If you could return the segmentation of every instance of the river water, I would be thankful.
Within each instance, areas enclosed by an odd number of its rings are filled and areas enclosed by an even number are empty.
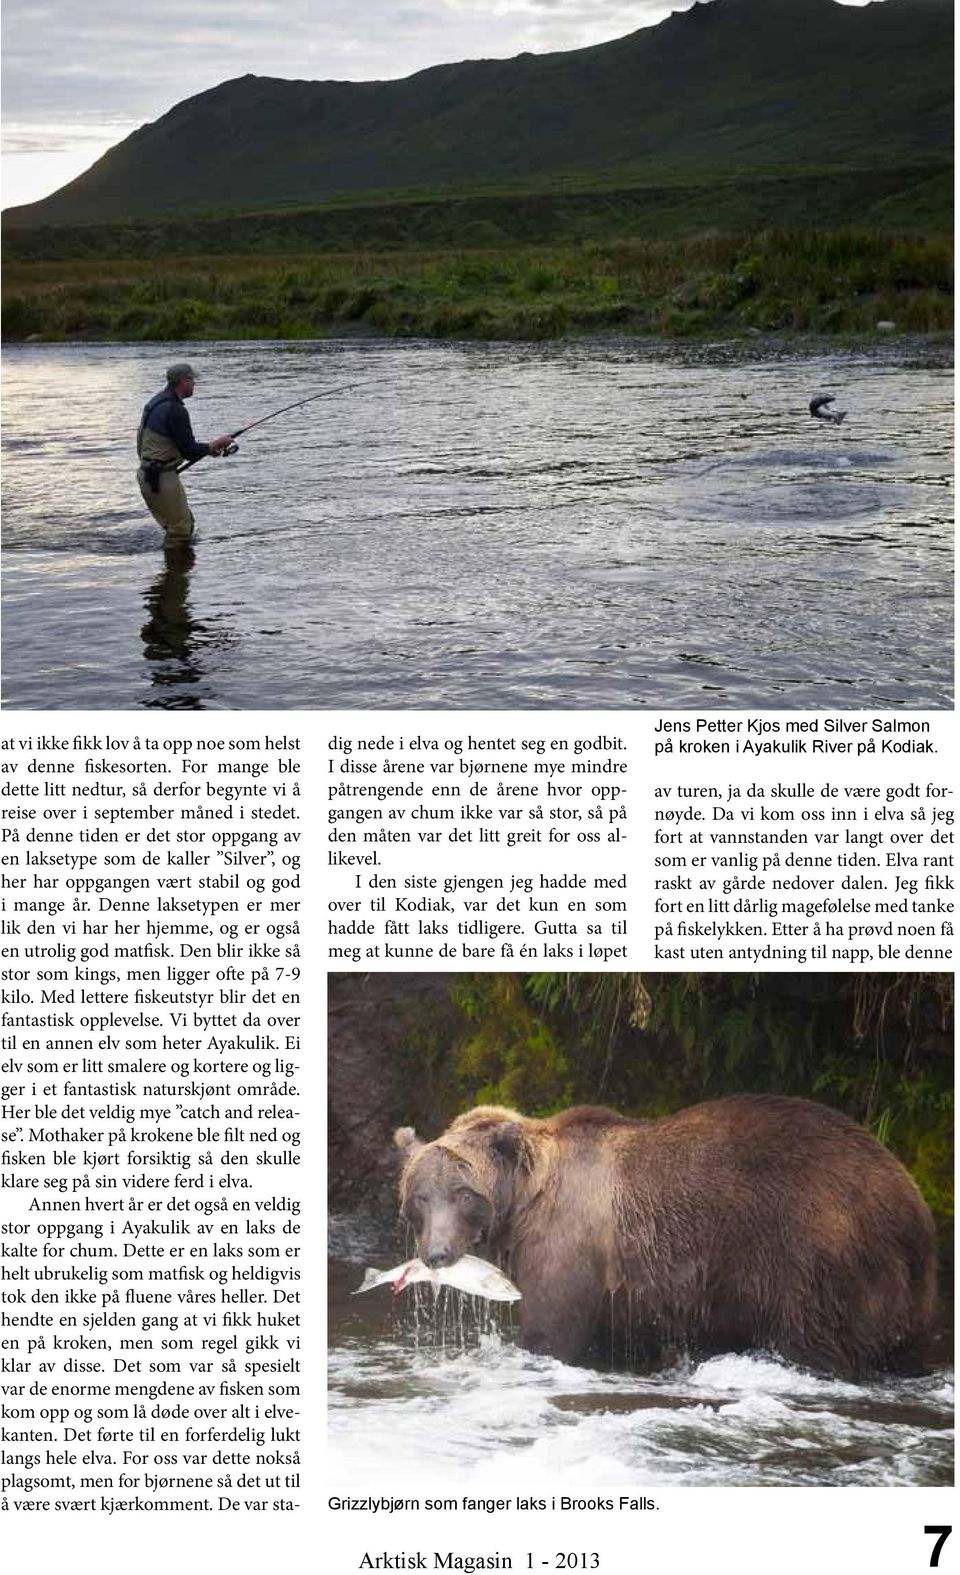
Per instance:
[[[18,346],[7,350],[4,386],[4,695],[9,706],[41,708],[323,708],[942,707],[951,703],[951,380],[942,352],[886,343],[877,353],[808,355],[583,341],[537,347],[358,340],[300,344]],[[134,482],[133,432],[141,405],[185,352],[202,371],[191,413],[198,436],[211,436],[326,386],[344,391],[251,432],[235,459],[203,462],[188,479],[199,531],[194,556],[167,561]],[[806,404],[821,389],[833,389],[849,414],[842,427],[811,420]]]
[[[394,1312],[388,1287],[353,1298],[367,1263],[383,1266],[397,1258],[342,1220],[332,1222],[338,1256],[330,1264],[329,1366],[331,1463],[339,1488],[375,1492],[406,1474],[433,1483],[456,1475],[466,1491],[522,1478],[522,1490],[640,1489],[663,1485],[886,1486],[949,1485],[953,1480],[953,1372],[946,1364],[923,1377],[852,1383],[818,1377],[766,1356],[729,1354],[644,1374],[576,1368],[520,1350],[510,1337],[510,1311],[443,1289],[436,1311],[429,1286],[402,1293]]]

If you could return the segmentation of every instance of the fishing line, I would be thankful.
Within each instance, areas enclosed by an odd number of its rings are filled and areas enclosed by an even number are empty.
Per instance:
[[[376,386],[390,379],[376,379],[322,390],[317,393],[274,410],[241,428],[229,433],[229,444],[223,451],[223,457],[237,453],[238,445],[235,440],[246,433],[290,411],[301,408],[315,401],[341,393],[364,387]],[[183,473],[196,465],[199,460],[181,462],[176,468],[177,473]],[[200,456],[204,458],[211,456]]]

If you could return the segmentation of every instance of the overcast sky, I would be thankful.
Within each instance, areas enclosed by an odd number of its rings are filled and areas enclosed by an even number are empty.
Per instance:
[[[463,59],[569,49],[622,36],[689,6],[690,0],[436,0],[192,0],[165,0],[158,6],[135,7],[129,0],[96,0],[95,5],[76,4],[76,0],[5,0],[3,30],[3,206],[35,200],[67,183],[134,128],[158,117],[180,100],[247,72],[289,78],[370,80],[405,76],[426,66]]]

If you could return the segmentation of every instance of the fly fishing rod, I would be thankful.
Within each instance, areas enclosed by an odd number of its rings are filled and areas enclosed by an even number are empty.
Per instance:
[[[314,401],[369,384],[354,383],[350,385],[340,385],[331,389],[326,389],[318,393],[275,410],[239,429],[229,434],[230,442],[221,452],[225,457],[237,453],[239,445],[236,441],[240,436],[269,421],[292,410],[301,408]],[[176,466],[177,473],[181,473],[193,467],[199,460],[184,461]]]

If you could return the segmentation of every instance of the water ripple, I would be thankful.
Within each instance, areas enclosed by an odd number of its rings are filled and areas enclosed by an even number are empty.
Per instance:
[[[785,349],[755,363],[726,346],[658,349],[622,341],[529,346],[333,341],[315,345],[189,346],[205,373],[192,415],[200,436],[250,419],[330,381],[361,386],[252,432],[235,460],[196,467],[188,482],[200,533],[190,561],[166,563],[135,486],[131,431],[169,356],[162,346],[27,346],[8,349],[4,394],[5,514],[4,697],[16,708],[317,708],[943,707],[951,703],[952,531],[943,501],[952,473],[951,383],[948,369],[910,347],[803,359]],[[805,411],[811,388],[841,390],[849,415],[842,428],[813,422]],[[63,409],[84,409],[85,431],[64,430]]]

